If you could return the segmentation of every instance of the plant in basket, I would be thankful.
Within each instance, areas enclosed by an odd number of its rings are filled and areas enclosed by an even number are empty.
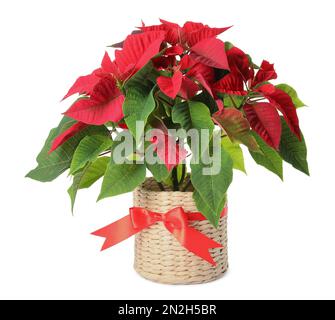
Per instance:
[[[105,238],[104,250],[136,234],[136,247],[135,268],[145,278],[166,283],[199,283],[213,280],[221,276],[227,269],[227,191],[233,179],[233,169],[245,172],[243,151],[248,151],[256,162],[283,179],[283,160],[304,173],[309,175],[306,145],[299,124],[297,109],[304,106],[294,89],[286,84],[275,85],[270,82],[278,77],[273,65],[264,59],[260,65],[255,64],[250,56],[231,43],[222,41],[217,37],[230,28],[212,28],[201,23],[187,22],[182,26],[162,20],[159,25],[140,27],[122,42],[114,45],[114,59],[106,52],[100,66],[90,74],[78,78],[63,99],[76,95],[76,99],[65,113],[58,126],[51,131],[37,159],[38,166],[28,173],[27,177],[43,182],[50,182],[68,170],[74,180],[68,191],[73,208],[78,191],[91,186],[101,178],[102,182],[99,200],[134,191],[134,204],[125,217],[93,233]],[[148,171],[152,177],[146,178]]]

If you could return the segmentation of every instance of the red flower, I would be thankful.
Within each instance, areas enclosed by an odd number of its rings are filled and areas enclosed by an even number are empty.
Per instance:
[[[257,132],[262,139],[270,146],[276,149],[279,149],[279,147],[281,136],[281,122],[280,117],[276,109],[273,105],[269,103],[264,103],[262,102],[251,105],[246,104],[243,108],[245,112],[247,118],[253,130]]]
[[[165,33],[165,41],[172,45],[180,44],[185,50],[190,50],[192,56],[195,60],[211,67],[229,70],[229,67],[225,51],[224,43],[220,40],[215,38],[217,36],[230,28],[231,27],[221,28],[211,28],[208,26],[201,23],[190,22],[186,22],[182,28],[177,24],[169,22],[164,20],[160,20],[162,25],[146,26],[139,27],[143,32],[164,31]]]
[[[151,133],[152,137],[151,141],[154,146],[154,151],[156,151],[159,159],[162,160],[165,165],[169,171],[174,167],[183,161],[187,156],[187,150],[181,147],[174,137],[160,130],[153,130]]]
[[[122,106],[125,98],[118,87],[118,83],[126,80],[138,71],[154,56],[158,53],[166,33],[157,31],[138,34],[133,34],[127,37],[123,44],[123,49],[115,52],[116,58],[113,63],[106,52],[101,64],[101,68],[96,70],[90,75],[79,77],[63,99],[77,93],[87,95],[76,101],[64,114],[84,124],[97,125],[102,125],[108,121],[118,122],[123,119],[123,115]],[[55,139],[54,145],[57,147],[72,136],[64,134]],[[75,130],[68,132],[75,134],[83,127],[79,125],[74,128]],[[177,53],[181,50],[176,48]]]
[[[269,81],[270,80],[277,79],[277,74],[274,69],[274,64],[270,64],[268,61],[264,60],[261,65],[261,66],[254,79],[252,82],[251,88],[252,87],[254,87],[263,82]]]
[[[279,110],[282,114],[291,131],[301,140],[301,131],[299,125],[299,121],[296,108],[293,102],[291,97],[285,92],[277,88],[271,84],[260,86],[257,90],[262,93],[265,98],[269,100],[271,104]]]
[[[178,94],[185,99],[190,99],[194,97],[199,90],[199,84],[212,95],[211,86],[214,80],[214,70],[208,66],[198,63],[189,56],[185,55],[178,64],[176,61],[176,65],[171,68],[173,73],[172,77],[161,76],[157,78],[157,83],[161,91],[174,100]]]
[[[53,142],[50,152],[55,150],[73,136],[80,131],[89,125],[101,125],[109,121],[119,122],[123,118],[122,105],[125,98],[117,86],[115,78],[101,69],[97,69],[92,74],[78,78],[67,94],[64,99],[76,93],[85,94],[85,96],[77,100],[64,114],[78,121],[78,123],[56,138]]]
[[[243,51],[236,47],[234,47],[227,51],[227,56],[230,68],[233,73],[237,74],[242,78],[244,82],[247,82],[254,77],[254,71],[251,65],[249,58]]]
[[[96,75],[96,71],[95,70],[92,74],[84,76],[79,77],[64,97],[63,100],[77,93],[81,94],[85,94],[89,95],[92,91],[96,84],[100,81],[100,77]]]
[[[266,82],[278,78],[273,65],[264,59],[258,72],[254,76],[254,71],[249,58],[244,52],[234,46],[233,48],[227,51],[227,55],[231,72],[213,85],[212,88],[215,93],[223,93],[231,95],[246,96],[251,92],[258,93],[257,100],[255,103],[249,98],[247,103],[243,108],[247,118],[253,130],[257,132],[264,141],[273,148],[278,149],[281,135],[281,124],[279,115],[277,109],[281,112],[293,133],[301,140],[301,134],[296,109],[290,96],[285,92]],[[258,100],[263,97],[267,102]],[[259,97],[259,93],[263,96]]]
[[[100,69],[95,70],[92,74],[78,78],[67,94],[64,99],[76,93],[90,95],[98,84],[105,80],[109,81],[110,76],[111,76],[118,81],[123,81],[143,67],[151,58],[159,52],[161,44],[164,38],[164,32],[149,32],[145,34],[135,34],[128,36],[124,43],[123,49],[115,52],[116,57],[115,61],[112,62],[108,54],[106,52],[103,58]]]
[[[116,85],[116,81],[113,77],[108,75],[103,78],[97,83],[89,97],[80,99],[75,102],[64,114],[72,118],[87,124],[96,125],[102,125],[108,121],[119,122],[123,117],[122,106],[125,98]]]
[[[166,49],[165,54],[167,56],[172,56],[181,55],[185,52],[184,51],[183,47],[177,44],[177,45],[170,47]]]
[[[231,72],[213,85],[213,90],[216,92],[225,93],[227,94],[245,96],[248,92],[244,88],[245,84],[254,77],[254,71],[250,64],[248,56],[241,50],[235,47],[234,47],[227,51],[227,56]]]
[[[129,78],[147,64],[149,60],[159,53],[161,45],[165,37],[165,32],[157,31],[153,31],[149,32],[129,35],[124,42],[122,50],[115,50],[115,60],[113,63],[109,58],[105,57],[102,66],[103,70],[106,72],[112,73],[118,80],[123,81]]]
[[[229,66],[226,55],[224,42],[218,39],[214,38],[209,38],[199,42],[190,49],[192,58],[193,58],[197,61],[214,68],[229,70]]]
[[[224,93],[226,94],[244,96],[248,94],[248,93],[244,88],[244,84],[242,79],[238,74],[234,73],[230,73],[217,82],[213,85],[213,90],[216,92]]]
[[[188,100],[193,98],[197,93],[199,90],[199,88],[197,84],[189,78],[186,76],[184,76],[183,79],[180,90],[180,96],[184,99]]]
[[[272,147],[278,148],[281,128],[277,109],[281,112],[291,129],[299,138],[301,137],[298,118],[292,99],[284,92],[265,82],[278,78],[273,65],[264,60],[256,75],[250,57],[235,46],[226,52],[224,43],[215,37],[230,28],[211,28],[201,23],[187,22],[182,26],[161,19],[161,24],[154,26],[141,26],[139,32],[135,32],[128,36],[124,42],[120,43],[121,50],[116,50],[114,62],[106,53],[102,61],[100,69],[95,70],[92,74],[78,78],[64,98],[76,93],[86,95],[75,102],[64,114],[78,121],[78,125],[56,139],[55,146],[59,145],[68,139],[67,137],[79,131],[82,125],[102,125],[108,121],[119,122],[123,119],[122,106],[125,98],[119,87],[148,63],[152,59],[155,67],[159,70],[170,74],[170,76],[161,76],[157,78],[157,83],[161,91],[173,100],[178,96],[187,100],[193,98],[201,89],[206,90],[216,101],[218,92],[231,95],[248,96],[244,111],[253,129]],[[221,69],[231,71],[216,83],[215,69]],[[268,102],[261,102],[249,97],[259,97],[261,94]],[[223,110],[223,103],[218,103],[219,110]],[[159,57],[155,57],[159,52],[163,52]],[[249,95],[253,91],[256,95]]]
[[[162,76],[158,77],[157,82],[158,85],[161,91],[165,94],[173,99],[175,99],[177,95],[180,91],[183,79],[183,75],[178,69],[171,78],[169,77]]]
[[[109,58],[106,52],[102,62],[102,68],[95,70],[91,75],[80,77],[71,88],[68,93],[64,98],[76,93],[85,94],[86,96],[76,101],[64,114],[78,121],[94,125],[100,125],[110,121],[119,122],[123,117],[122,108],[122,104],[124,100],[124,96],[118,88],[116,80],[110,73],[104,71],[103,67]]]
[[[161,25],[147,26],[144,25],[138,29],[142,30],[143,32],[154,31],[165,31],[166,35],[165,37],[165,41],[173,45],[180,44],[185,47],[189,48],[193,46],[199,42],[206,39],[213,38],[226,31],[232,27],[218,28],[211,28],[207,25],[203,25],[202,23],[186,22],[183,27],[182,27],[175,23],[169,22],[165,20],[160,19]]]

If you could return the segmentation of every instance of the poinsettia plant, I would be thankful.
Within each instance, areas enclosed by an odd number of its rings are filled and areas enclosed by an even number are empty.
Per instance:
[[[69,191],[73,207],[78,190],[90,187],[101,178],[103,178],[99,199],[119,195],[133,190],[145,180],[147,172],[151,172],[161,190],[186,191],[191,187],[196,205],[212,224],[217,226],[225,202],[227,190],[232,181],[233,168],[245,172],[242,145],[248,150],[255,162],[283,178],[283,160],[309,175],[306,145],[299,124],[297,109],[304,106],[294,89],[286,84],[275,85],[269,82],[278,78],[274,65],[265,60],[258,67],[250,56],[231,43],[222,41],[216,37],[230,28],[212,28],[201,23],[187,22],[182,26],[162,20],[159,25],[149,26],[142,25],[122,42],[114,45],[115,59],[105,53],[100,67],[88,75],[79,77],[63,99],[76,95],[76,99],[67,111],[58,126],[51,131],[42,150],[37,158],[38,166],[26,176],[44,182],[52,181],[67,170],[74,179]],[[213,156],[214,139],[219,140],[219,166],[214,167],[203,161],[194,161],[194,145],[198,153]],[[209,142],[196,145],[187,133],[190,129],[196,132],[207,130]],[[131,136],[130,141],[132,148],[123,149],[125,161],[117,161],[113,155],[119,151],[124,133]],[[149,149],[159,161],[148,161],[146,156]],[[186,131],[184,136],[172,134],[170,129]]]

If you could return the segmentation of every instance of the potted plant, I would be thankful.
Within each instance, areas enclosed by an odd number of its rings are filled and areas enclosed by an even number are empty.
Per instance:
[[[99,68],[88,75],[78,78],[64,98],[77,95],[57,127],[52,129],[37,159],[38,166],[26,176],[42,182],[52,181],[68,170],[74,181],[68,191],[73,207],[78,190],[88,188],[103,177],[99,200],[134,191],[134,205],[125,217],[93,233],[105,238],[104,250],[136,234],[135,269],[145,278],[164,283],[200,283],[218,279],[227,269],[227,191],[232,181],[234,169],[245,172],[242,145],[257,163],[283,179],[282,160],[308,175],[306,144],[298,122],[297,109],[304,105],[293,88],[285,84],[273,85],[270,81],[278,78],[273,65],[264,60],[258,67],[250,56],[231,43],[221,41],[216,37],[230,28],[212,28],[201,23],[187,22],[182,26],[162,20],[159,25],[149,26],[142,25],[122,42],[112,46],[115,50],[115,60],[106,53]],[[146,178],[147,172],[151,172],[152,178]]]

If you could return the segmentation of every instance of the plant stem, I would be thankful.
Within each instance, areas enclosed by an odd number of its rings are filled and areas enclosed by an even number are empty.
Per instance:
[[[173,187],[173,191],[179,191],[178,176],[177,169],[176,167],[172,169],[172,179]]]
[[[182,164],[182,171],[181,184],[184,180],[187,172],[186,171],[186,164]]]
[[[233,98],[229,95],[229,97],[235,108],[238,109],[236,104]]]
[[[191,179],[189,178],[188,182],[186,184],[182,189],[182,192],[186,192],[188,188],[191,184]]]
[[[165,191],[165,189],[162,183],[158,182],[157,183],[161,191]]]
[[[100,154],[99,155],[99,156],[103,156],[108,154],[111,153],[111,150],[104,152]]]

